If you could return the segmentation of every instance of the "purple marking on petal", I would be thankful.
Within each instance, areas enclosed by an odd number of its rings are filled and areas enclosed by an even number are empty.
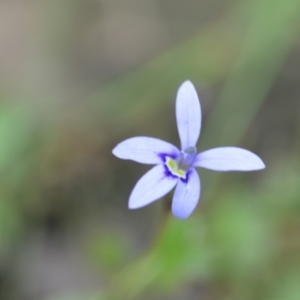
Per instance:
[[[178,153],[172,152],[174,153],[158,153],[159,158],[160,157],[164,164],[166,161],[166,157],[169,157],[175,160],[179,157],[180,154]]]
[[[164,167],[165,172],[164,173],[166,177],[175,178],[173,179],[178,179],[179,177],[171,173],[166,164],[163,165]]]
[[[169,157],[175,160],[176,160],[179,155],[175,153],[165,154],[167,153],[159,153],[158,155],[161,159],[162,160],[165,172],[164,171],[165,176],[170,177],[175,179],[175,178],[177,179],[178,177],[171,173],[168,168],[166,164],[166,157]]]
[[[166,158],[168,157],[174,159],[172,160],[177,160],[180,158],[181,154],[174,153],[168,154],[164,153],[160,153],[159,156],[162,160],[165,172],[164,171],[165,176],[176,179],[180,179],[182,182],[187,183],[189,179],[190,174],[192,171],[192,169],[187,170],[185,175],[186,177],[187,178],[183,178],[176,175],[171,172],[166,164],[167,159]]]
[[[186,178],[184,179],[185,178],[180,178],[181,181],[185,183],[187,183],[189,180],[189,178],[192,172],[192,169],[189,169],[186,173]]]

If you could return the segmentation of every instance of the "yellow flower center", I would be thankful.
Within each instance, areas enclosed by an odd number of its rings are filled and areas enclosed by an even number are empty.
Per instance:
[[[166,164],[171,174],[183,179],[186,179],[186,171],[182,169],[180,169],[177,162],[173,159],[169,157],[166,157]]]

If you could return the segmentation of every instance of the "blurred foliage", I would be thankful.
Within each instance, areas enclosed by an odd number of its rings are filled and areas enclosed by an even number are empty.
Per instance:
[[[52,297],[46,300],[104,300],[103,296],[98,294],[94,295],[82,295],[82,296],[75,294],[71,295],[69,295],[56,297]]]
[[[34,138],[34,125],[26,112],[25,108],[21,106],[16,108],[7,106],[2,106],[0,117],[0,161],[1,183],[0,195],[1,199],[0,204],[0,252],[2,255],[10,253],[10,243],[14,244],[16,239],[22,231],[23,223],[22,209],[20,206],[21,203],[16,199],[18,194],[22,188],[22,183],[30,166],[26,162],[27,153],[31,151],[32,146],[32,142]]]
[[[275,91],[283,75],[287,81],[296,80],[299,88],[300,70],[282,75],[287,60],[299,43],[300,0],[231,1],[224,11],[218,12],[219,0],[214,3],[217,16],[194,27],[194,35],[174,33],[180,42],[167,44],[154,54],[153,60],[145,59],[132,65],[115,66],[106,62],[106,57],[111,57],[106,36],[122,18],[115,10],[123,5],[107,1],[44,1],[33,4],[32,23],[26,39],[26,60],[21,71],[14,73],[14,65],[6,68],[15,75],[4,74],[1,84],[0,115],[0,299],[49,299],[53,300],[86,299],[200,299],[257,299],[300,300],[300,184],[299,128],[288,133],[295,142],[292,149],[286,146],[276,149],[259,141],[273,135],[279,140],[280,134],[269,130],[265,136],[259,131],[269,121],[256,115],[274,107],[270,94]],[[192,80],[199,91],[204,113],[200,150],[223,145],[243,145],[256,150],[266,163],[268,169],[256,175],[213,174],[201,169],[203,191],[198,211],[184,223],[160,211],[159,204],[153,204],[154,209],[127,212],[126,200],[134,181],[141,173],[141,167],[111,158],[111,147],[125,137],[146,132],[159,137],[164,133],[172,142],[177,133],[168,125],[173,115],[175,93],[180,83],[187,79]],[[133,1],[124,1],[135,8],[127,18],[136,22],[131,29],[141,27],[153,7],[164,7]],[[289,88],[286,96],[295,100],[290,108],[282,98],[278,117],[299,108],[300,90]],[[176,1],[179,16],[185,11],[181,5],[208,9],[214,5],[210,2]],[[115,33],[126,49],[135,50],[121,26]],[[14,45],[10,61],[19,59],[19,47]],[[94,67],[89,55],[97,57],[102,63]],[[82,71],[79,63],[83,64],[90,59],[90,66]],[[85,52],[83,44],[90,43],[95,46]],[[291,64],[299,65],[300,57],[296,55]],[[152,24],[155,32],[158,12]],[[103,39],[97,45],[98,31]],[[133,15],[140,13],[140,22]],[[175,24],[184,25],[175,17]],[[95,55],[99,48],[103,51]]]
[[[107,272],[114,271],[118,268],[125,264],[130,256],[128,252],[130,248],[127,241],[124,236],[121,232],[115,232],[107,230],[107,231],[101,233],[96,235],[90,238],[91,243],[89,246],[89,253],[90,259],[102,268],[107,270]]]

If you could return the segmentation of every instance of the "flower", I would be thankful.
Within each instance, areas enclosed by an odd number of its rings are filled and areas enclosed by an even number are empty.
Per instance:
[[[181,151],[171,144],[162,140],[150,137],[136,137],[130,138],[120,143],[113,149],[112,153],[120,159],[127,159],[146,164],[156,165],[140,178],[133,189],[130,196],[128,205],[130,209],[135,209],[143,207],[164,196],[176,186],[172,202],[172,212],[175,217],[182,219],[188,218],[195,208],[200,198],[200,179],[194,167],[201,167],[217,171],[252,171],[265,168],[264,164],[258,156],[247,150],[235,147],[224,147],[214,148],[197,154],[196,145],[200,134],[201,122],[201,110],[199,100],[195,89],[193,85],[190,81],[185,81],[180,87],[177,94],[176,105],[176,115],[177,123],[181,145]]]

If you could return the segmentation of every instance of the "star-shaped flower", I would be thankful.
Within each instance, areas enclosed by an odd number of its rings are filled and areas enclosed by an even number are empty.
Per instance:
[[[185,81],[179,88],[176,101],[176,115],[177,123],[181,144],[181,151],[171,144],[162,140],[150,137],[136,137],[130,138],[118,144],[112,151],[114,155],[121,159],[127,159],[146,164],[156,165],[138,180],[130,196],[128,205],[130,209],[136,209],[147,205],[164,196],[176,186],[172,202],[172,211],[174,216],[180,219],[185,219],[193,212],[200,198],[200,179],[194,167],[201,167],[217,171],[251,171],[265,168],[264,164],[258,156],[247,150],[235,147],[226,147],[214,148],[197,154],[196,145],[200,134],[201,122],[201,110],[199,100],[195,89],[193,85],[190,81]]]

